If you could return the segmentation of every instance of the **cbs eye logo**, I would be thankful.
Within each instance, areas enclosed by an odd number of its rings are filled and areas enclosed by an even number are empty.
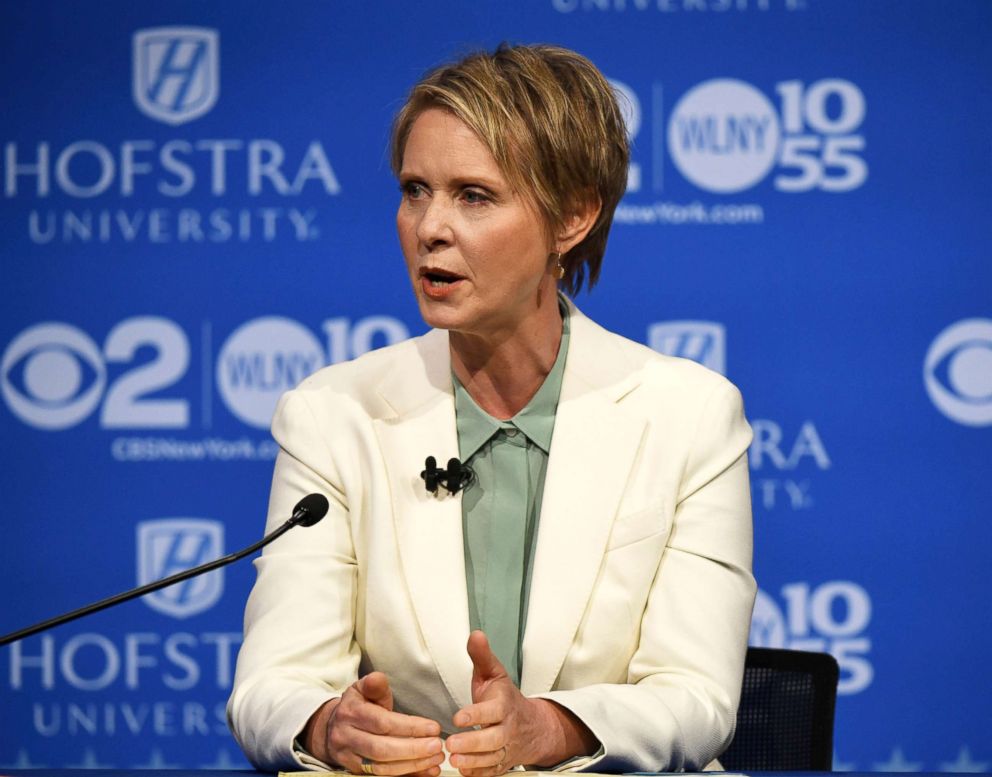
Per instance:
[[[77,425],[91,415],[102,402],[100,425],[105,428],[183,428],[189,424],[189,402],[150,396],[174,385],[186,373],[190,350],[186,335],[175,323],[158,317],[137,317],[120,322],[109,333],[102,349],[83,331],[67,324],[52,322],[37,324],[22,332],[9,344],[0,363],[0,391],[9,408],[25,423],[45,430],[61,430]],[[108,384],[106,365],[111,363],[132,365]],[[133,364],[139,349],[151,348],[152,360]]]
[[[106,380],[106,372],[101,353],[87,335],[75,328],[56,323],[42,323],[24,332],[9,345],[0,364],[0,388],[9,407],[24,421],[37,427],[54,430],[72,426],[90,414],[102,398]]]
[[[944,415],[961,424],[975,427],[992,425],[992,319],[974,319],[961,320],[943,330],[934,340],[926,355],[924,365],[924,383],[931,400]]]

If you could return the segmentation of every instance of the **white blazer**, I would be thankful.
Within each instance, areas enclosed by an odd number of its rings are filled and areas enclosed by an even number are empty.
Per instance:
[[[723,751],[733,734],[755,585],[751,572],[752,534],[746,450],[752,438],[738,391],[724,378],[686,360],[667,357],[602,329],[571,306],[571,336],[548,464],[523,648],[521,691],[553,700],[577,714],[603,745],[597,755],[570,763],[568,768],[610,771],[698,770]],[[328,515],[314,527],[294,529],[270,545],[256,562],[257,576],[245,613],[245,633],[228,710],[231,728],[250,760],[261,769],[300,768],[292,744],[313,712],[369,670],[388,674],[398,710],[434,719],[450,734],[453,713],[470,702],[471,663],[465,649],[469,631],[460,497],[430,495],[419,475],[428,454],[442,461],[458,454],[447,332],[437,331],[320,371],[281,399],[272,430],[282,449],[276,462],[267,531],[281,524],[302,495],[320,491],[331,501]]]

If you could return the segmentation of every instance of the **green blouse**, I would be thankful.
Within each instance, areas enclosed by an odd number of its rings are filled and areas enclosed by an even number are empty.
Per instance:
[[[471,628],[485,631],[494,652],[519,688],[529,592],[546,470],[569,341],[568,309],[561,305],[563,320],[562,338],[555,364],[527,406],[506,422],[494,418],[480,408],[453,374],[459,457],[475,471],[475,480],[463,493],[462,506],[465,565]]]

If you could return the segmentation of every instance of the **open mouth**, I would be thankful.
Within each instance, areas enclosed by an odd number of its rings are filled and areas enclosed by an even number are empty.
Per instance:
[[[462,277],[454,273],[449,272],[445,270],[433,268],[424,268],[420,270],[420,277],[428,282],[431,287],[436,288],[443,288],[462,279]]]

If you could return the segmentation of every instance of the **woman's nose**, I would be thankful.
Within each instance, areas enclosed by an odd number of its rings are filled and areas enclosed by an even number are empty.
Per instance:
[[[451,207],[442,196],[435,196],[426,203],[417,226],[417,236],[420,243],[432,249],[450,244],[453,236],[451,225]]]

